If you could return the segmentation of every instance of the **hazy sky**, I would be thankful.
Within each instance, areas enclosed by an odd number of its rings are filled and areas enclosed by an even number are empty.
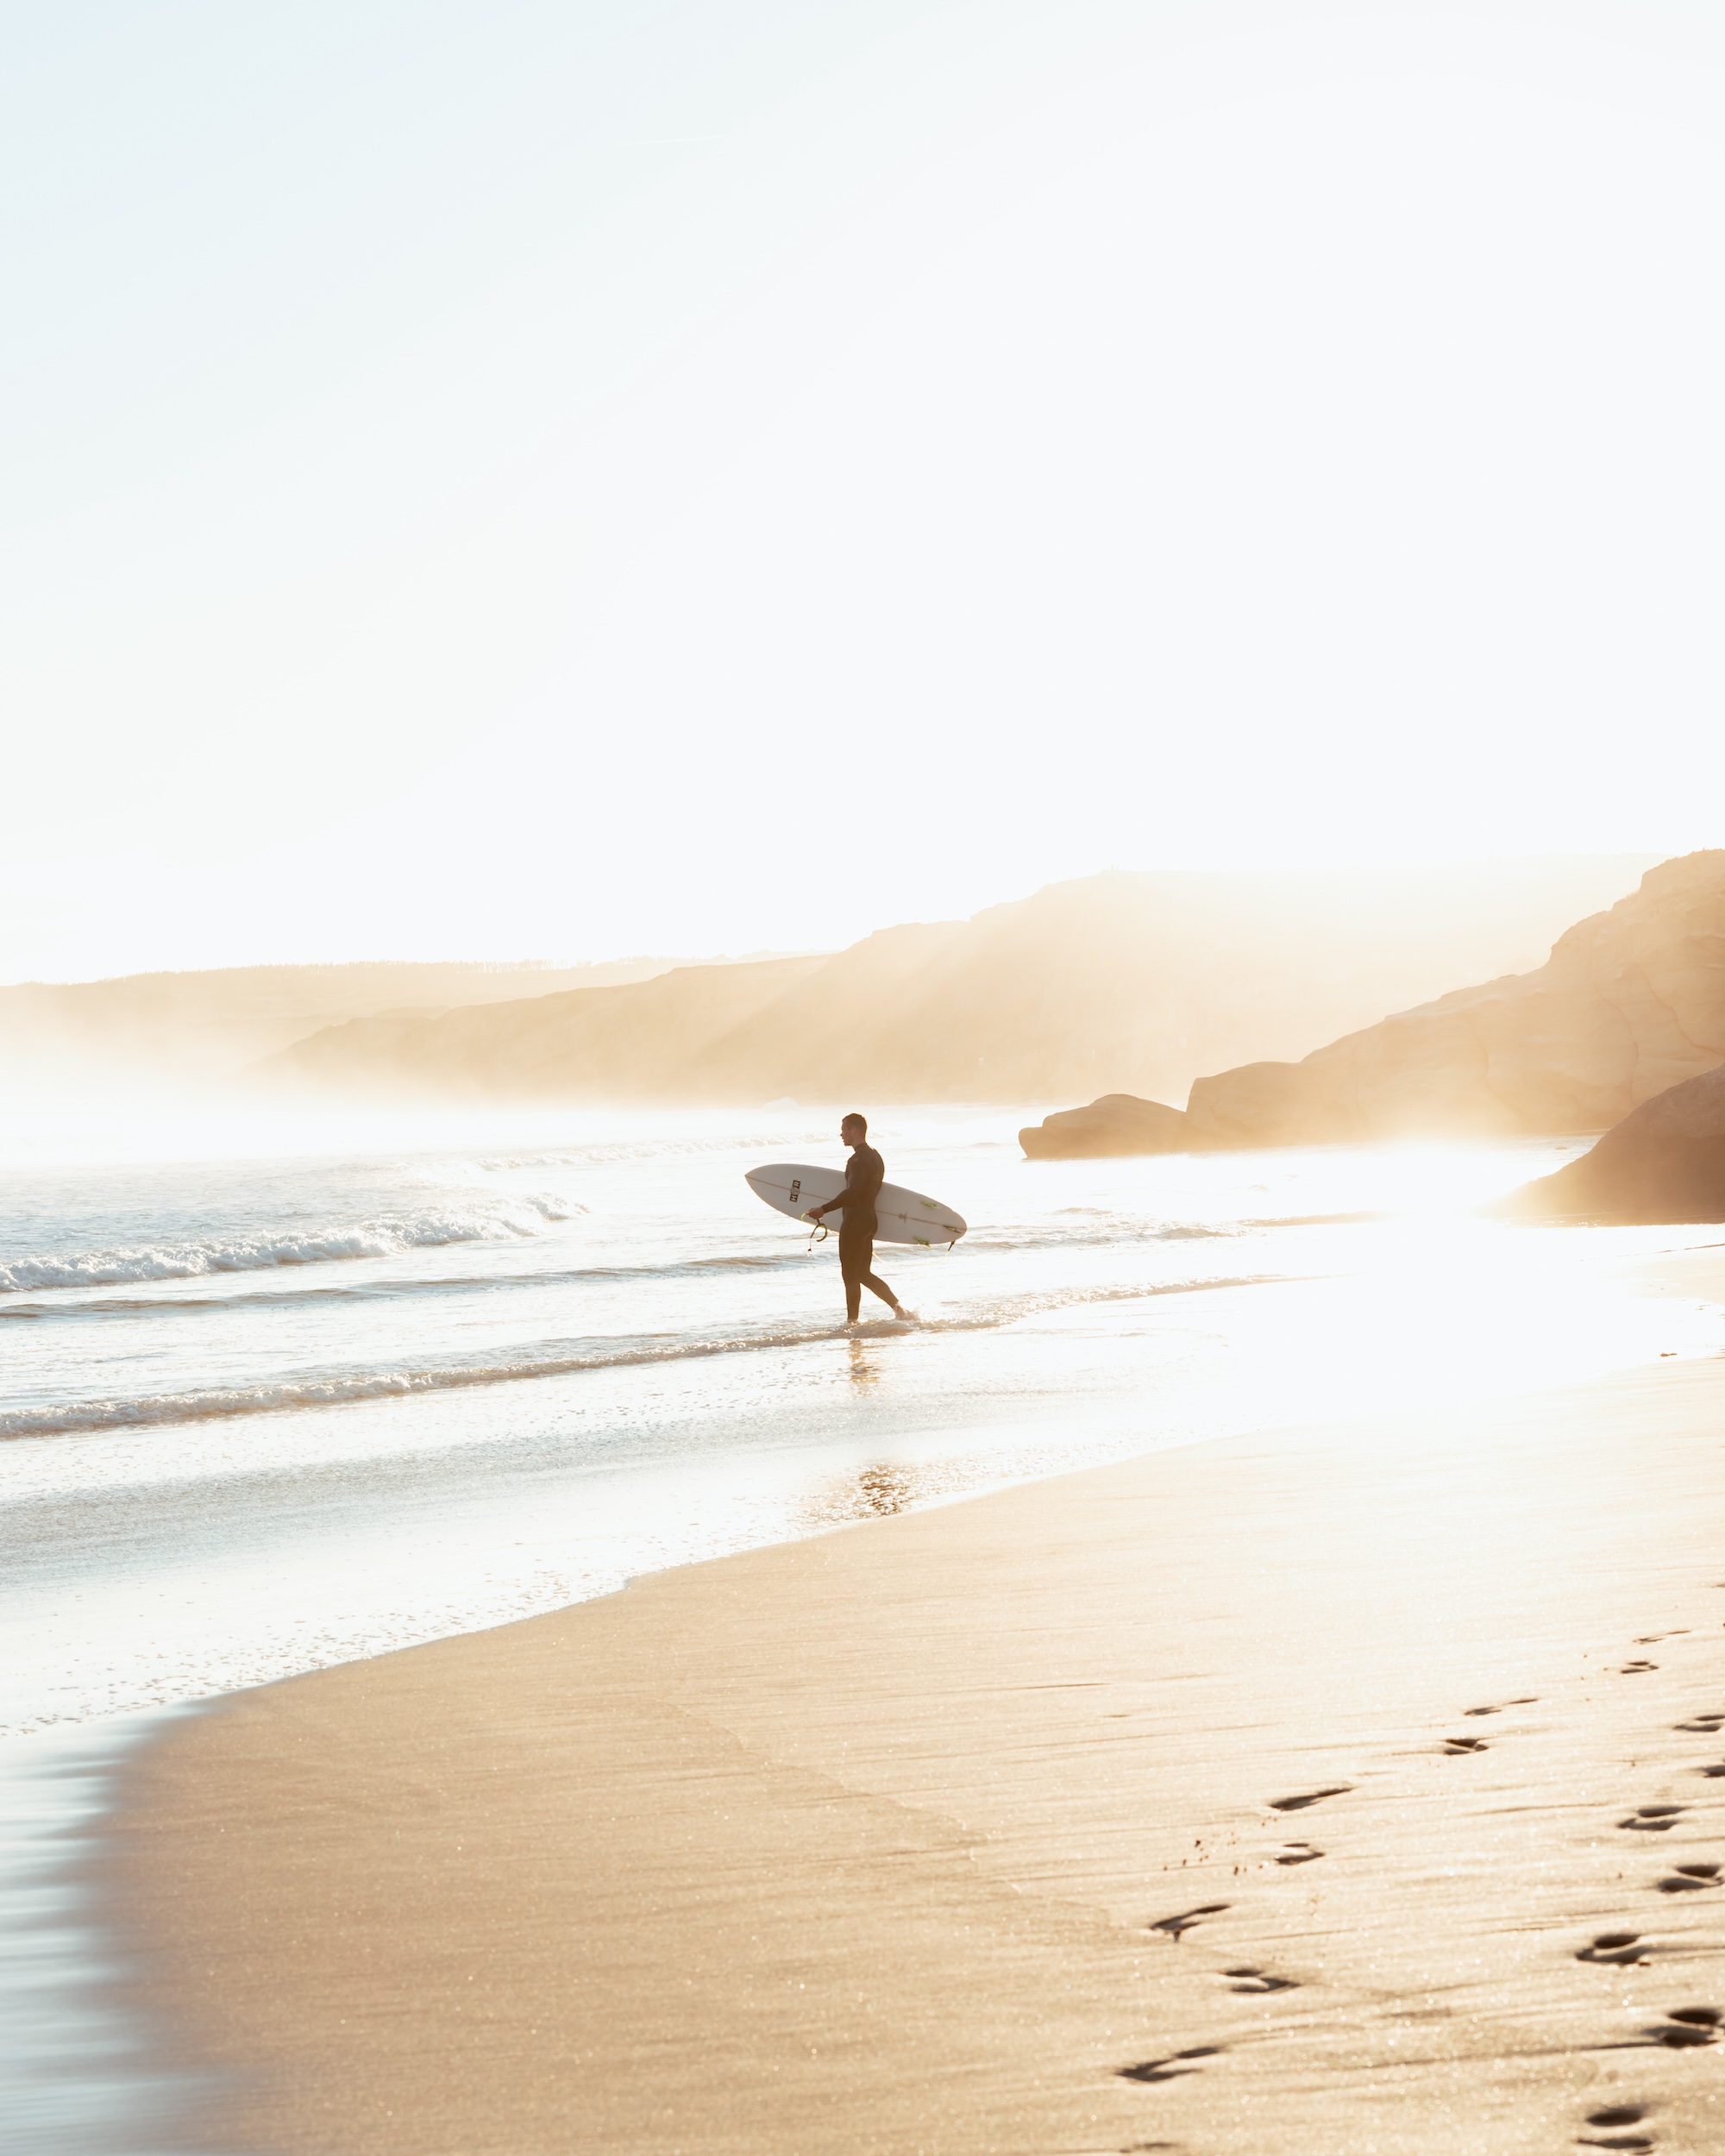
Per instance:
[[[890,919],[953,914],[1093,868],[1695,846],[1724,841],[1725,6],[1651,0],[1308,5],[1307,0],[699,0],[296,1],[291,5],[0,4],[0,218],[4,229],[0,979],[285,958],[605,954],[831,944]]]

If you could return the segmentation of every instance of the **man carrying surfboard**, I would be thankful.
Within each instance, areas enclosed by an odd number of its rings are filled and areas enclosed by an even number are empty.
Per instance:
[[[908,1319],[909,1316],[891,1288],[872,1270],[874,1242],[878,1225],[875,1200],[885,1178],[883,1157],[867,1143],[867,1120],[860,1112],[844,1116],[840,1129],[841,1140],[850,1150],[844,1193],[823,1205],[810,1208],[807,1217],[819,1221],[825,1212],[843,1207],[844,1216],[838,1231],[839,1252],[849,1323],[858,1321],[862,1288],[865,1287],[890,1307],[895,1318]]]

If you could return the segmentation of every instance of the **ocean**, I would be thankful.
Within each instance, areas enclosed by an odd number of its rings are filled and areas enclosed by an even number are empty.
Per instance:
[[[162,1716],[230,1690],[612,1592],[633,1576],[1141,1451],[1225,1434],[1543,1388],[1663,1357],[1725,1351],[1725,1313],[1626,1287],[1624,1259],[1718,1240],[1718,1232],[1517,1225],[1480,1215],[1481,1202],[1573,1156],[1587,1140],[1515,1140],[1056,1163],[1024,1161],[1014,1133],[1041,1110],[884,1109],[871,1122],[890,1177],[957,1206],[971,1231],[951,1251],[878,1246],[876,1263],[919,1320],[845,1330],[836,1252],[754,1198],[743,1171],[775,1159],[841,1165],[837,1108],[41,1123],[0,1144],[0,2113],[28,2122],[36,2156],[171,2156],[180,2084],[152,2071],[146,2033],[123,2027],[99,1988],[110,1951],[73,1875],[114,1762]]]

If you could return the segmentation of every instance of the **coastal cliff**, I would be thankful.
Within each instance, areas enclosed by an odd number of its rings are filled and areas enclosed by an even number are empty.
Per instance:
[[[375,1021],[383,1033],[455,1009],[642,982],[671,969],[674,958],[643,957],[593,965],[377,962],[262,966],[142,975],[76,983],[28,982],[0,987],[0,1106],[33,1099],[57,1104],[121,1094],[129,1102],[195,1093],[314,1035],[342,1031],[356,1021]]]
[[[317,1034],[260,1064],[257,1080],[288,1090],[466,1099],[851,1102],[1088,1100],[1112,1093],[1161,1101],[1182,1100],[1196,1074],[1267,1056],[1291,1056],[1480,968],[1528,963],[1578,912],[1628,887],[1646,859],[1564,857],[1399,869],[1116,873],[1063,882],[965,919],[888,927],[831,956],[681,968],[634,986],[536,996],[480,1010],[370,1018]]]
[[[1654,1096],[1725,1059],[1725,850],[1712,849],[1673,860],[1647,872],[1634,894],[1565,931],[1540,969],[1453,992],[1338,1040],[1295,1062],[1257,1062],[1195,1081],[1188,1104],[1192,1140],[1209,1145],[1258,1146],[1418,1136],[1605,1130]]]

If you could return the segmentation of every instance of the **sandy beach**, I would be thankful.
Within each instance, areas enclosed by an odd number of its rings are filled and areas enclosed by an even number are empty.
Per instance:
[[[1725,3],[874,0],[220,5],[6,9],[8,298],[0,901],[0,2156],[1725,2156],[1725,536],[1724,296]]]
[[[1725,1367],[1680,1360],[1552,1394],[1196,1445],[661,1575],[567,1611],[237,1695],[179,1725],[131,1771],[105,1863],[148,2012],[179,2059],[212,2076],[198,2146],[348,2156],[527,2156],[553,2150],[1007,2152],[1707,2149],[1725,2128]],[[1718,1251],[1642,1268],[1642,1284],[1669,1294],[1725,1295]]]

